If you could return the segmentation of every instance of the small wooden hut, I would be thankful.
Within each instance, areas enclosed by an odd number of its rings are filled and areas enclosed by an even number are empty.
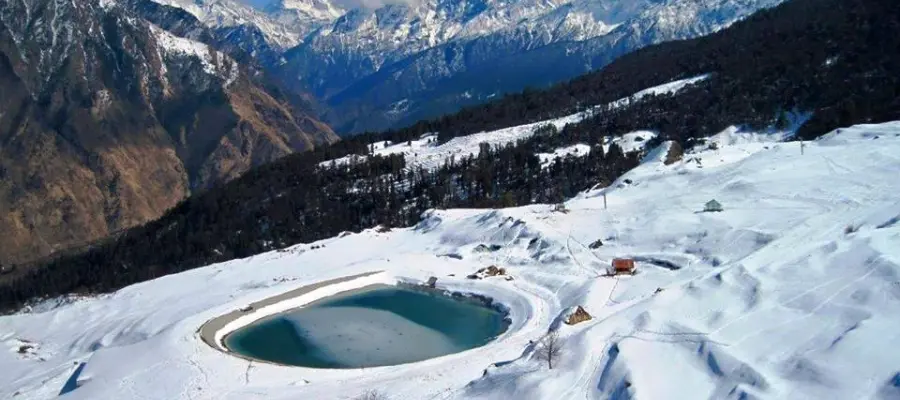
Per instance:
[[[613,275],[633,275],[635,272],[635,263],[633,259],[627,258],[617,258],[612,260],[612,271]]]
[[[707,212],[721,212],[723,211],[723,207],[719,202],[714,199],[707,202],[704,207],[704,211]]]

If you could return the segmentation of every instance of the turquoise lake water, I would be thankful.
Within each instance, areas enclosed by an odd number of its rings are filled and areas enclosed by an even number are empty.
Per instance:
[[[458,300],[444,295],[391,286],[369,289],[346,295],[340,295],[297,309],[263,319],[236,331],[225,338],[225,345],[232,351],[253,358],[282,364],[318,368],[357,368],[394,365],[424,360],[481,346],[491,341],[507,329],[508,323],[503,313],[475,302]]]

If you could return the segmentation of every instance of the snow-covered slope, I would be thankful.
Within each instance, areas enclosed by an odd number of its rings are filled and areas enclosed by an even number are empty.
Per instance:
[[[330,25],[312,33],[303,44],[285,55],[287,62],[283,68],[287,77],[304,82],[310,90],[325,98],[336,109],[330,117],[333,124],[346,131],[377,130],[455,111],[461,105],[483,102],[499,94],[518,91],[528,86],[542,86],[566,80],[604,66],[623,54],[658,42],[701,36],[720,30],[760,9],[777,5],[782,0],[680,0],[624,2],[583,0],[572,2],[467,2],[428,1],[411,5],[393,5],[375,10],[352,10]],[[391,112],[401,101],[404,105],[402,112]]]
[[[362,8],[351,10],[332,24],[315,33],[309,40],[309,46],[319,53],[344,52],[353,52],[355,57],[368,58],[376,71],[386,63],[396,62],[414,53],[452,41],[459,41],[480,37],[508,29],[510,35],[534,35],[534,45],[545,43],[554,32],[559,39],[584,39],[607,33],[614,22],[604,22],[606,15],[598,11],[593,13],[576,10],[574,6],[553,13],[559,7],[570,3],[564,0],[543,1],[523,0],[513,2],[492,0],[481,1],[459,0],[450,1],[428,0],[419,2],[388,4],[377,9]],[[630,9],[639,10],[646,5],[647,1],[636,2]]]
[[[537,155],[543,167],[547,167],[553,165],[557,160],[568,157],[581,157],[590,154],[591,147],[585,144],[576,144],[574,145],[568,146],[556,149],[551,153],[538,153]]]
[[[245,25],[253,25],[263,33],[270,44],[285,49],[297,45],[301,40],[303,35],[313,28],[303,24],[298,24],[294,26],[289,25],[263,12],[234,0],[151,0],[157,3],[182,9],[190,13],[210,28],[235,27]]]
[[[372,155],[403,154],[409,169],[425,168],[430,169],[440,168],[450,157],[459,158],[478,155],[480,145],[501,146],[525,139],[533,135],[537,129],[548,125],[560,129],[569,124],[575,124],[589,117],[596,110],[602,107],[609,109],[628,106],[649,95],[674,94],[684,88],[710,78],[706,75],[674,81],[639,91],[630,96],[581,112],[558,118],[485,132],[480,132],[455,138],[443,144],[438,144],[436,134],[426,134],[418,140],[399,143],[381,142],[371,145]],[[609,143],[615,142],[627,152],[643,150],[643,142],[656,136],[654,132],[640,131],[612,138],[606,144],[605,151],[608,150]],[[353,162],[363,161],[366,157],[358,155],[351,155],[323,162],[319,166],[326,167]],[[561,148],[558,152],[567,152]]]
[[[262,10],[274,21],[289,30],[299,34],[301,40],[309,33],[318,28],[328,24],[347,12],[341,7],[326,0],[273,0]]]
[[[342,8],[326,0],[273,0],[265,7],[265,11],[269,13],[277,13],[287,11],[291,11],[305,20],[310,21],[326,21],[333,20],[341,15],[345,12]]]
[[[708,73],[700,76],[675,81],[649,88],[639,91],[628,97],[617,100],[609,105],[611,107],[626,107],[631,104],[639,101],[648,96],[661,95],[675,93],[690,85],[699,83],[709,78]]]
[[[66,398],[348,399],[374,388],[394,399],[552,399],[663,398],[896,399],[900,394],[900,348],[900,218],[900,180],[900,122],[843,128],[814,142],[776,142],[781,136],[730,131],[721,134],[717,149],[699,148],[671,166],[652,156],[609,187],[587,192],[566,203],[567,212],[555,212],[547,204],[500,210],[447,210],[430,212],[417,227],[383,232],[375,229],[202,268],[128,287],[108,296],[78,300],[47,310],[0,317],[0,339],[9,351],[0,351],[2,397],[38,399],[54,397],[81,361],[87,363],[77,380],[82,384]],[[378,281],[437,278],[440,287],[489,295],[509,305],[513,322],[509,331],[485,347],[413,364],[360,370],[319,370],[254,363],[216,351],[199,340],[196,329],[209,319],[257,301],[310,283],[375,271]],[[536,357],[530,341],[539,341],[550,328],[559,330],[563,351],[552,371]],[[639,273],[616,278],[604,276],[612,257],[635,257]],[[468,280],[462,277],[488,265],[503,266],[515,279]],[[560,315],[580,304],[595,318],[573,326],[558,323]],[[710,198],[723,203],[723,213],[700,213]],[[481,243],[501,246],[494,252],[475,251]],[[327,286],[305,300],[335,292],[337,287]]]
[[[220,77],[223,81],[223,86],[227,88],[237,79],[240,73],[239,66],[234,60],[202,43],[178,37],[153,25],[148,26],[159,47],[161,58],[176,59],[182,57],[188,57],[199,61],[204,72],[213,76]],[[164,76],[166,65],[161,63],[161,76]],[[163,81],[165,87],[168,81]]]

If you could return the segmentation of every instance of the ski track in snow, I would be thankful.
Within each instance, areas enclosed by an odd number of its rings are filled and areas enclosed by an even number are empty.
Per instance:
[[[844,128],[808,144],[800,156],[800,143],[778,142],[784,135],[742,133],[733,128],[721,134],[719,149],[695,148],[674,165],[664,166],[657,153],[608,187],[587,191],[566,202],[566,213],[545,204],[498,210],[434,210],[418,226],[379,234],[375,229],[197,269],[130,286],[110,295],[79,299],[0,318],[4,348],[0,350],[0,398],[47,399],[55,396],[71,373],[73,361],[87,361],[79,387],[65,396],[71,399],[143,398],[152,399],[351,399],[373,388],[395,399],[512,399],[704,398],[741,397],[807,399],[832,398],[872,398],[895,389],[890,380],[898,371],[900,328],[900,202],[895,196],[900,190],[900,122]],[[205,321],[256,301],[316,282],[378,270],[390,277],[423,281],[434,275],[443,288],[489,295],[509,307],[513,321],[509,331],[484,347],[406,365],[350,370],[321,370],[254,363],[216,351],[200,341],[196,331]],[[529,341],[539,341],[553,327],[559,330],[564,352],[551,371],[535,355]],[[637,276],[599,277],[613,257],[639,257]],[[506,268],[513,281],[498,276],[472,281],[465,276],[491,264]],[[594,319],[572,326],[560,323],[567,310],[582,304]],[[16,340],[36,342],[46,362],[17,354]],[[698,213],[710,197],[721,201],[725,212]],[[501,246],[497,251],[475,251],[481,244]],[[604,244],[595,250],[584,245],[598,239]]]

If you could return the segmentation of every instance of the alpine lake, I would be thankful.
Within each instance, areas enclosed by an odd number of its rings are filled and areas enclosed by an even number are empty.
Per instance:
[[[247,358],[284,365],[318,368],[364,368],[411,363],[467,350],[485,345],[507,330],[509,323],[506,313],[489,305],[490,300],[461,296],[451,296],[439,291],[403,286],[375,285],[338,294],[289,311],[262,318],[227,335],[224,339],[225,348]]]

